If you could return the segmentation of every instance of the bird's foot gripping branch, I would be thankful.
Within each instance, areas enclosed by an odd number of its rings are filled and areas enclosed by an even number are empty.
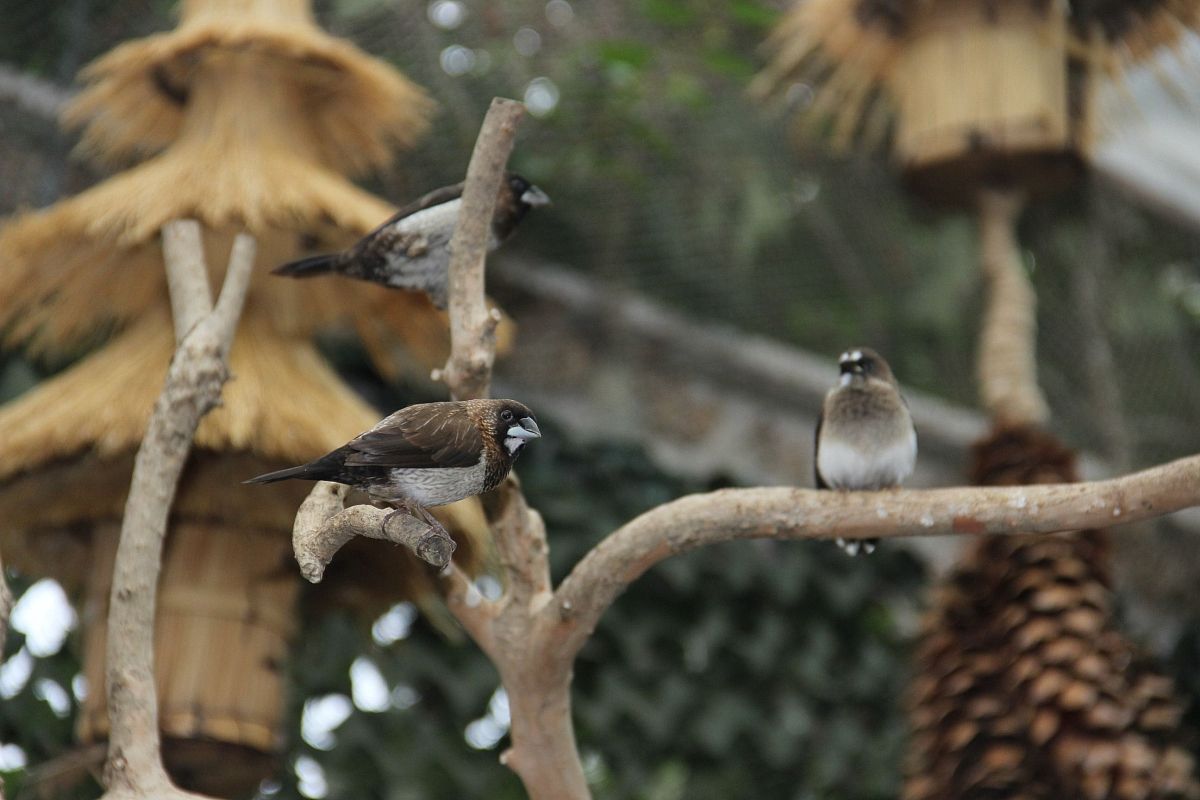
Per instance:
[[[405,546],[426,562],[440,568],[448,565],[456,546],[454,541],[441,526],[434,527],[404,511],[392,511],[367,505],[356,505],[346,509],[343,502],[350,488],[344,484],[320,481],[298,510],[293,529],[293,549],[303,576],[312,583],[320,582],[328,565],[340,548],[356,536],[376,538]]]

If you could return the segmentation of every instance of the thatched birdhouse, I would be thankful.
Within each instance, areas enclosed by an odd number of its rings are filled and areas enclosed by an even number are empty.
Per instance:
[[[306,0],[188,0],[178,30],[122,45],[84,71],[87,85],[66,116],[84,127],[81,149],[108,164],[146,157],[142,163],[71,199],[17,218],[0,231],[0,326],[6,342],[44,353],[79,348],[100,334],[116,331],[109,344],[0,410],[0,536],[15,565],[60,579],[85,596],[85,671],[93,687],[78,723],[85,742],[106,735],[102,655],[111,565],[133,459],[174,349],[159,235],[163,223],[184,217],[200,220],[213,284],[218,285],[234,234],[245,229],[259,240],[256,271],[230,361],[234,377],[224,391],[223,405],[203,420],[177,498],[165,552],[156,635],[160,709],[169,766],[185,784],[220,795],[247,792],[268,772],[281,734],[283,662],[297,625],[294,611],[300,578],[290,555],[290,522],[308,486],[245,487],[239,481],[262,471],[310,460],[373,424],[379,417],[340,381],[309,342],[314,331],[340,322],[356,328],[375,355],[399,350],[424,370],[444,362],[447,346],[446,319],[422,296],[352,281],[289,281],[267,276],[270,267],[314,250],[343,247],[375,226],[393,210],[342,177],[387,163],[395,146],[409,144],[423,131],[430,104],[422,92],[393,70],[315,28]],[[381,608],[430,580],[428,571],[382,543],[355,542],[337,557],[322,588]],[[487,530],[477,501],[447,507],[446,520],[457,533],[479,537]]]
[[[770,43],[774,58],[752,87],[760,97],[783,92],[796,83],[809,83],[816,93],[807,119],[827,128],[835,146],[876,145],[890,132],[893,155],[914,191],[935,202],[972,205],[981,186],[1010,186],[1035,194],[1063,187],[1076,176],[1097,133],[1093,97],[1097,78],[1176,40],[1188,28],[1200,25],[1200,3],[1195,0],[1131,0],[1090,3],[1038,0],[809,0],[799,3],[783,18]]]

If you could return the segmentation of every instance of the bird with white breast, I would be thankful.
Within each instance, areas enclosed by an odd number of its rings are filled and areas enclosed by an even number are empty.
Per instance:
[[[843,352],[839,358],[839,381],[826,393],[816,429],[814,467],[817,488],[847,491],[875,491],[899,486],[913,471],[917,453],[916,434],[907,404],[901,394],[898,383],[885,359],[870,348],[860,347]],[[877,543],[874,539],[852,540],[838,539],[838,544],[851,555],[873,552]]]

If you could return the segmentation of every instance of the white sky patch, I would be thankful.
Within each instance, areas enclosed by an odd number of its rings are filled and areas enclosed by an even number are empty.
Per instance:
[[[365,657],[359,657],[353,663],[350,670],[353,704],[362,711],[376,713],[386,710],[390,705],[390,695],[386,681],[375,664]]]
[[[353,708],[350,698],[340,694],[330,694],[322,697],[311,698],[305,702],[301,723],[302,738],[308,744],[318,750],[330,750],[337,741],[332,732],[351,715]]]
[[[26,647],[22,647],[17,653],[0,666],[0,698],[9,699],[18,694],[26,685],[32,673],[34,665],[34,660]]]
[[[533,56],[541,49],[542,41],[541,36],[538,31],[530,27],[522,27],[515,32],[513,39],[513,43],[514,47],[520,55],[527,57]]]
[[[452,30],[458,28],[466,20],[467,10],[465,4],[456,0],[436,0],[427,6],[427,16],[432,24],[444,30]]]
[[[530,112],[534,115],[540,117],[545,116],[552,112],[558,104],[560,99],[560,92],[556,84],[545,76],[534,78],[525,89],[523,99]]]
[[[554,27],[561,28],[568,26],[574,19],[575,13],[571,3],[566,0],[550,0],[546,3],[545,10],[545,15],[548,22]]]
[[[479,750],[493,749],[508,731],[510,726],[510,715],[508,699],[505,691],[501,686],[493,694],[489,702],[487,713],[481,718],[470,723],[465,730],[465,738],[468,744]]]
[[[306,797],[319,800],[328,794],[328,784],[325,773],[320,764],[310,757],[302,754],[296,760],[294,768],[298,781],[299,791]]]
[[[82,702],[87,698],[89,687],[86,677],[81,673],[74,676],[71,686],[72,692],[78,702]]]
[[[476,63],[476,56],[475,51],[460,44],[453,44],[442,50],[439,59],[443,71],[452,76],[459,76],[470,72]]]
[[[70,697],[65,689],[55,681],[43,677],[35,683],[34,692],[35,697],[46,702],[57,717],[64,718],[69,714],[71,706]]]
[[[27,760],[26,755],[22,748],[15,744],[0,744],[0,771],[14,770],[24,768],[27,764]]]
[[[377,619],[372,627],[372,637],[375,642],[382,646],[390,645],[409,636],[411,632],[411,628],[417,617],[417,612],[412,603],[403,602],[395,605]]]
[[[25,644],[32,655],[39,658],[55,654],[61,649],[68,633],[77,624],[77,617],[62,588],[55,580],[43,579],[30,586],[13,608],[10,621],[13,629],[25,635]]]

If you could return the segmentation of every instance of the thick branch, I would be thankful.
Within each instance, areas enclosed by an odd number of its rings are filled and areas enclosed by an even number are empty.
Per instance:
[[[476,643],[494,663],[498,661],[498,654],[494,651],[495,641],[492,635],[492,624],[498,609],[495,603],[486,602],[480,592],[474,586],[470,578],[452,562],[443,576],[444,582],[443,597],[447,607]]]
[[[914,535],[1044,533],[1098,527],[1141,520],[1200,504],[1200,456],[1194,456],[1155,468],[1109,480],[1086,483],[995,488],[964,488],[842,493],[790,488],[733,489],[685,497],[646,512],[610,535],[583,558],[555,592],[554,602],[543,611],[542,627],[555,642],[557,658],[570,661],[589,636],[602,613],[631,582],[664,558],[703,546],[738,539],[765,538],[812,539],[894,537]]]
[[[219,402],[222,387],[229,374],[225,361],[251,273],[254,252],[253,239],[240,235],[230,260],[223,292],[224,313],[212,313],[211,301],[201,308],[194,298],[172,297],[172,305],[191,321],[169,367],[164,388],[155,406],[145,437],[137,453],[114,568],[108,627],[106,680],[111,729],[106,778],[109,796],[187,796],[172,787],[161,761],[153,660],[153,635],[157,587],[163,541],[177,484],[200,419]],[[167,274],[204,270],[203,259],[190,254],[186,258],[173,246],[165,250]],[[172,276],[167,283],[173,292],[192,291],[199,283],[198,276]],[[172,225],[168,240],[177,234],[190,238],[189,224]]]
[[[982,268],[987,290],[987,298],[978,354],[978,370],[982,404],[996,422],[1006,425],[1044,424],[1049,418],[1049,409],[1038,385],[1036,363],[1036,297],[1022,264],[1014,228],[1023,202],[1014,191],[986,190],[980,194],[980,240]]]
[[[528,506],[515,479],[511,479],[498,489],[500,509],[492,515],[491,528],[500,562],[508,578],[507,596],[505,600],[527,611],[535,609],[550,600],[551,584],[548,562],[548,549],[544,524],[540,515]]]
[[[380,539],[405,546],[426,562],[440,568],[448,564],[456,546],[452,538],[442,530],[435,529],[404,512],[394,513],[390,510],[367,505],[356,505],[344,510],[343,502],[348,489],[345,485],[322,481],[317,484],[298,510],[293,529],[293,546],[296,559],[305,578],[314,584],[320,582],[327,566],[341,547],[357,535]]]
[[[452,351],[442,374],[454,398],[458,400],[487,397],[495,351],[495,329],[499,319],[498,313],[487,308],[485,296],[485,262],[493,212],[507,161],[514,145],[516,130],[524,111],[523,103],[501,98],[494,98],[485,118],[468,167],[458,221],[451,241],[448,285]]]

